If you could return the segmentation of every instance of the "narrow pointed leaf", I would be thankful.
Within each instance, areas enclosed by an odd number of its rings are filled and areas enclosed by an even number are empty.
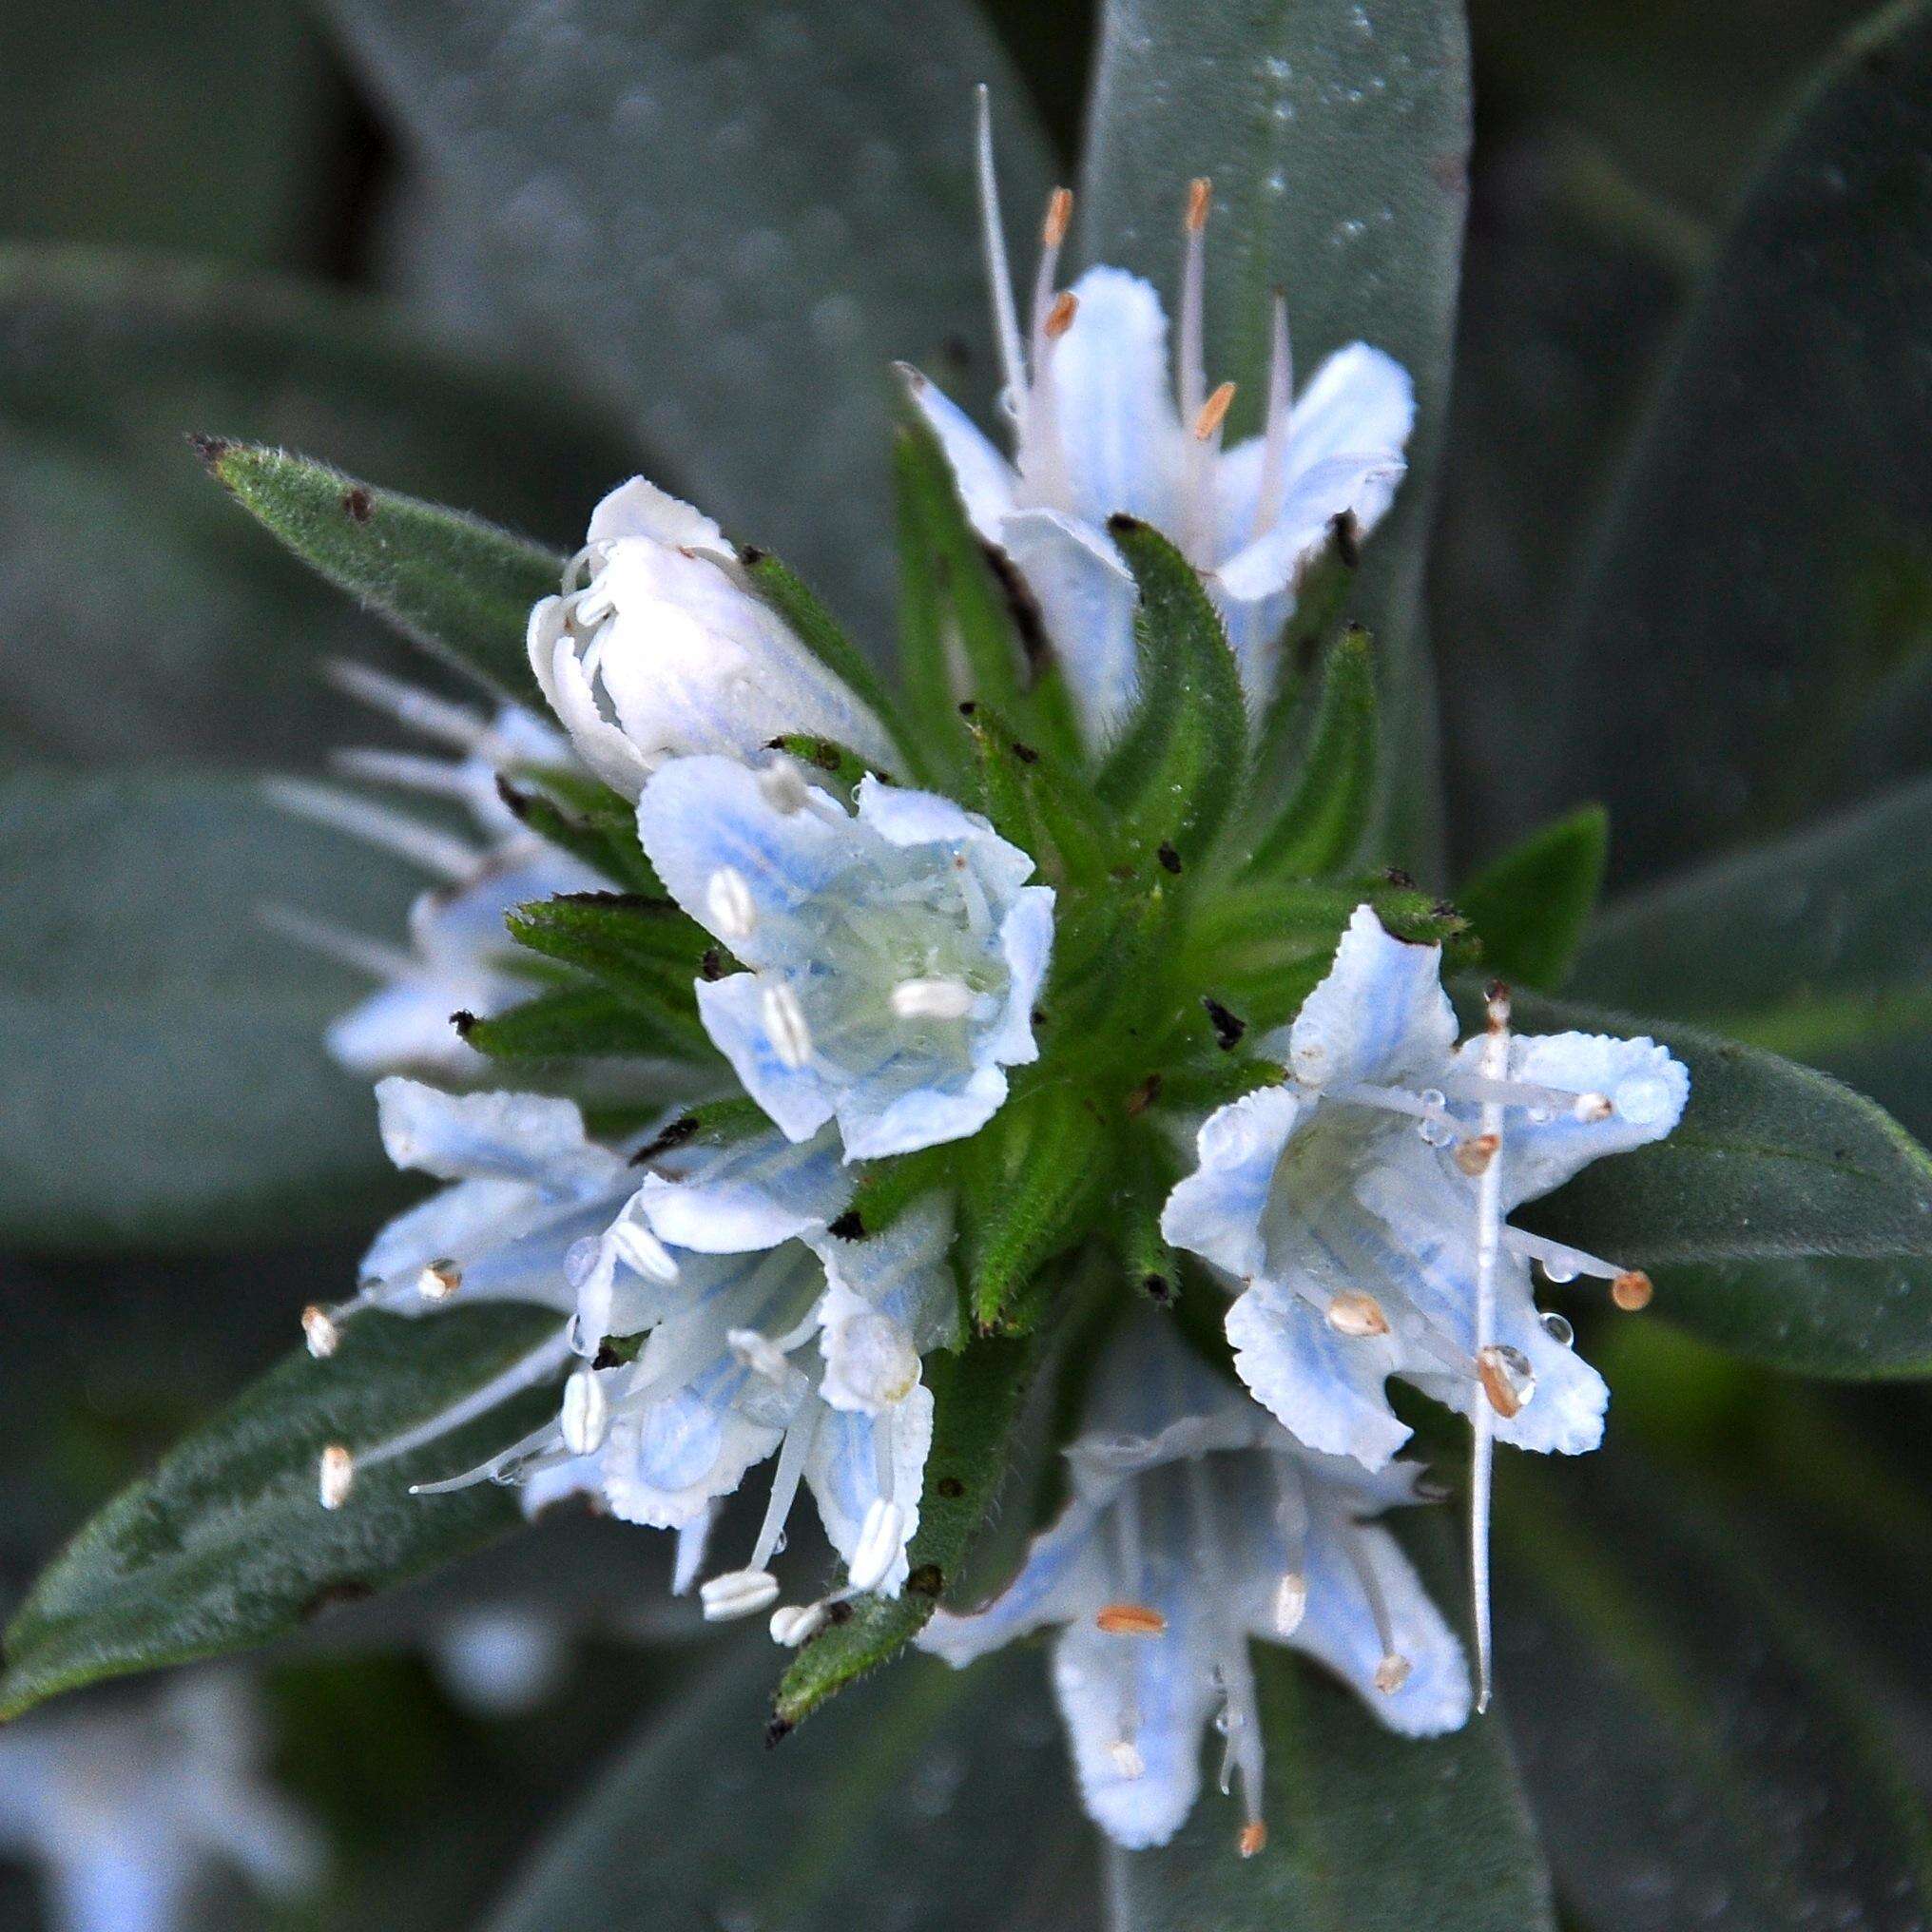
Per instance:
[[[1231,437],[1253,426],[1265,387],[1272,291],[1286,288],[1298,369],[1311,372],[1329,352],[1359,338],[1387,351],[1416,383],[1419,416],[1394,513],[1364,546],[1356,611],[1380,640],[1389,792],[1381,815],[1391,856],[1422,871],[1433,869],[1438,807],[1433,679],[1422,622],[1421,571],[1448,395],[1470,144],[1467,30],[1459,0],[1369,0],[1359,6],[1202,9],[1194,0],[1111,0],[1104,9],[1079,187],[1087,257],[1122,264],[1173,288],[1181,203],[1191,177],[1212,179],[1215,209],[1208,231],[1206,319],[1210,379],[1238,382]]]
[[[1208,1932],[1253,1932],[1280,1926],[1318,1932],[1555,1932],[1547,1873],[1516,1774],[1500,1712],[1471,1720],[1460,1731],[1437,1739],[1408,1739],[1383,1729],[1356,1695],[1281,1647],[1257,1644],[1252,1652],[1267,1754],[1266,1846],[1251,1859],[1237,1857],[1235,1809],[1207,1790],[1171,1845],[1142,1853],[1109,1852],[1116,1906],[1111,1932],[1165,1932],[1183,1926]],[[1439,1523],[1417,1537],[1437,1601],[1453,1602],[1456,1574]]]
[[[1260,876],[1285,879],[1320,878],[1346,868],[1361,848],[1369,828],[1377,797],[1380,743],[1373,648],[1366,632],[1353,626],[1336,642],[1325,666],[1321,702],[1295,788],[1275,821],[1258,840],[1247,869]]]
[[[830,1932],[875,1923],[881,1900],[925,1932],[976,1932],[994,1897],[1004,1922],[1098,1932],[1102,1922],[1091,1835],[1077,1810],[1036,1662],[1002,1657],[963,1673],[924,1658],[897,1671],[889,1690],[830,1711],[802,1735],[767,1754],[758,1738],[771,1650],[752,1644],[718,1660],[686,1698],[648,1722],[632,1746],[616,1755],[489,1923],[489,1932],[606,1932],[613,1925],[769,1925],[789,1932]],[[695,1765],[730,1781],[730,1803],[718,1803]]]
[[[492,1538],[518,1519],[514,1498],[490,1483],[440,1497],[411,1497],[406,1485],[463,1469],[531,1425],[534,1397],[410,1455],[362,1471],[342,1508],[324,1512],[318,1499],[318,1459],[326,1444],[367,1450],[429,1419],[516,1361],[557,1328],[554,1315],[500,1305],[410,1319],[373,1314],[348,1325],[336,1357],[320,1362],[299,1351],[183,1442],[91,1521],[42,1576],[6,1632],[0,1716],[12,1716],[53,1693],[102,1678],[249,1648],[290,1631],[332,1603],[377,1592]]]
[[[579,969],[603,981],[612,992],[656,1005],[675,1000],[688,1006],[691,985],[712,947],[711,939],[668,898],[634,894],[570,894],[519,907],[506,920],[512,937],[533,952]]]
[[[1921,320],[1932,257],[1932,187],[1921,162],[1932,133],[1932,10],[1919,4],[1884,10],[1827,63],[1761,168],[1706,282],[1613,501],[1577,600],[1578,626],[1556,662],[1575,666],[1562,712],[1588,727],[1568,782],[1608,802],[1616,830],[1613,876],[1630,881],[1657,877],[1688,846],[1736,845],[1922,763],[1923,724],[1884,748],[1906,684],[1924,675],[1932,509],[1918,485],[1918,454],[1932,439],[1932,376],[1923,363]]]
[[[849,1620],[827,1629],[808,1643],[782,1677],[774,1706],[778,1725],[789,1729],[856,1679],[895,1656],[927,1621],[955,1579],[999,1491],[1008,1464],[1008,1444],[1034,1360],[1034,1343],[1023,1340],[976,1340],[958,1353],[930,1356],[924,1369],[935,1399],[934,1438],[926,1465],[918,1533],[908,1551],[912,1573],[905,1589],[896,1600],[871,1595],[857,1598]]]
[[[683,1059],[709,1057],[712,1049],[697,1018],[687,981],[681,991],[667,984],[653,992],[634,980],[621,992],[600,984],[569,984],[551,990],[487,1018],[457,1014],[453,1022],[463,1039],[478,1052],[502,1060],[617,1056]]]
[[[1582,938],[1601,883],[1609,841],[1608,817],[1600,806],[1591,805],[1545,826],[1500,857],[1457,892],[1457,906],[1470,919],[1482,944],[1484,962],[1507,978],[1537,990],[1554,992],[1564,982]]]
[[[1204,855],[1242,782],[1248,721],[1236,667],[1224,629],[1192,565],[1160,533],[1132,518],[1114,517],[1109,526],[1138,584],[1140,601],[1134,617],[1138,696],[1100,775],[1101,798],[1120,814],[1119,843],[1129,854],[1169,841],[1187,860]]]
[[[200,447],[212,473],[240,503],[308,565],[392,623],[413,641],[487,684],[498,696],[542,709],[543,700],[531,672],[523,641],[531,606],[557,589],[563,558],[471,515],[363,484],[327,466],[284,452],[204,438]]]

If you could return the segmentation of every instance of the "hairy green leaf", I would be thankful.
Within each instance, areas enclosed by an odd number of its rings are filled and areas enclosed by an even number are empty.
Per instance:
[[[645,894],[568,894],[513,909],[506,920],[512,937],[532,951],[588,972],[621,996],[634,997],[651,1008],[677,1001],[688,1006],[691,983],[702,971],[706,955],[716,952],[708,936],[667,898]]]
[[[653,993],[634,980],[622,992],[601,984],[564,984],[491,1016],[454,1015],[454,1022],[462,1038],[480,1053],[502,1059],[597,1056],[634,1056],[655,1059],[705,1059],[713,1051],[698,1018],[687,982],[681,990],[665,984]]]
[[[563,558],[471,515],[363,484],[328,466],[285,452],[203,436],[198,444],[211,473],[249,512],[320,574],[381,614],[414,642],[487,683],[500,697],[541,707],[544,702],[530,669],[524,639],[531,606],[557,589]]]
[[[1297,784],[1275,820],[1257,842],[1246,868],[1252,873],[1282,879],[1321,878],[1345,868],[1360,850],[1373,813],[1377,794],[1379,739],[1374,655],[1368,633],[1353,626],[1334,644],[1325,666],[1321,700]]]
[[[1540,829],[1498,858],[1458,891],[1457,903],[1480,938],[1485,964],[1509,978],[1543,992],[1556,991],[1568,976],[1600,888],[1608,846],[1608,818],[1602,807],[1590,804]]]
[[[392,1461],[361,1469],[343,1507],[324,1512],[318,1498],[318,1458],[333,1442],[366,1451],[401,1435],[508,1368],[557,1329],[553,1315],[502,1304],[411,1319],[366,1314],[346,1327],[337,1355],[325,1362],[297,1352],[168,1454],[155,1471],[103,1509],[45,1573],[7,1630],[0,1716],[10,1716],[61,1690],[113,1675],[247,1649],[291,1630],[330,1604],[378,1591],[487,1540],[517,1520],[514,1499],[489,1483],[439,1497],[410,1497],[407,1484],[460,1470],[528,1426],[530,1400]]]

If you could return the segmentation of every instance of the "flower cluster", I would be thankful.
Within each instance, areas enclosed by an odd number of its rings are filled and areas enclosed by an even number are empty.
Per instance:
[[[1004,1593],[976,1613],[938,1613],[921,1641],[956,1663],[1045,1623],[1088,1809],[1124,1845],[1165,1843],[1195,1799],[1200,1730],[1217,1710],[1247,1810],[1241,1849],[1261,1849],[1263,1736],[1249,1641],[1290,1644],[1340,1673],[1394,1730],[1425,1735],[1463,1723],[1473,1697],[1463,1652],[1379,1516],[1420,1496],[1384,1384],[1394,1376],[1472,1419],[1477,1706],[1488,1692],[1487,1511],[1493,1442],[1575,1454],[1599,1440],[1607,1392],[1529,1281],[1601,1275],[1626,1307],[1649,1296],[1644,1276],[1508,1227],[1505,1214],[1595,1160],[1667,1135],[1687,1101],[1685,1070],[1651,1040],[1516,1034],[1501,988],[1465,1044],[1442,976],[1463,922],[1399,879],[1352,871],[1358,835],[1311,845],[1241,744],[1174,733],[1170,713],[1225,688],[1222,727],[1251,735],[1275,694],[1280,641],[1309,567],[1371,531],[1398,486],[1414,404],[1404,371],[1361,342],[1334,355],[1297,397],[1281,307],[1262,431],[1224,453],[1231,384],[1208,391],[1202,357],[1206,182],[1188,194],[1172,384],[1161,302],[1150,284],[1105,266],[1055,287],[1070,200],[1052,200],[1028,337],[1009,293],[982,126],[987,239],[1016,449],[1011,465],[923,378],[910,377],[912,448],[931,457],[963,540],[916,587],[941,649],[900,710],[794,582],[642,478],[611,493],[528,631],[529,666],[556,724],[512,711],[479,718],[358,675],[355,688],[460,755],[353,754],[348,775],[466,800],[489,843],[482,850],[343,792],[284,793],[287,802],[413,855],[444,879],[416,910],[408,957],[310,929],[385,983],[335,1034],[342,1058],[374,1072],[390,1157],[445,1185],[377,1236],[353,1300],[304,1315],[311,1350],[334,1354],[351,1320],[507,1299],[554,1319],[524,1358],[396,1439],[324,1452],[320,1503],[351,1508],[362,1473],[419,1454],[532,1386],[557,1386],[554,1413],[480,1465],[415,1487],[514,1481],[532,1509],[565,1495],[678,1536],[677,1578],[714,1618],[766,1613],[775,1640],[798,1648],[945,1567],[919,1556],[935,1434],[969,1439],[974,1418],[942,1413],[927,1358],[998,1334],[1036,1338],[1099,1272],[1112,1331],[1068,1458],[1072,1498]],[[775,1564],[802,1484],[842,1565],[842,1580],[786,1603]],[[706,1574],[707,1539],[724,1500],[769,1462],[768,1499],[742,1563]],[[1220,1360],[1135,1293],[1226,1295]],[[976,604],[947,605],[982,543],[996,556]],[[1189,674],[1164,687],[1156,668],[1192,651]]]

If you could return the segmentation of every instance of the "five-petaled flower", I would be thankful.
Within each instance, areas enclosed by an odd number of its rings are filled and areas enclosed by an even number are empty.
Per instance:
[[[1246,1819],[1239,1843],[1248,1855],[1262,1848],[1264,1743],[1249,1639],[1295,1647],[1343,1677],[1387,1727],[1412,1736],[1443,1733],[1466,1720],[1471,1695],[1463,1652],[1390,1533],[1365,1519],[1417,1499],[1417,1469],[1401,1463],[1372,1473],[1351,1459],[1311,1452],[1196,1356],[1164,1319],[1146,1312],[1124,1326],[1098,1370],[1083,1432],[1068,1450],[1073,1494],[1059,1520],[1034,1540],[1024,1569],[996,1599],[975,1614],[937,1613],[918,1641],[958,1666],[1048,1624],[1059,1624],[1052,1672],[1088,1811],[1117,1843],[1133,1849],[1167,1843],[1187,1817],[1199,1791],[1201,1733],[1218,1709],[1227,1741],[1223,1790],[1239,1773]]]

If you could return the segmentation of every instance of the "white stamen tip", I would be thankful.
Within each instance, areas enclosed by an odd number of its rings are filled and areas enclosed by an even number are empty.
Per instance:
[[[867,1509],[858,1543],[847,1569],[852,1587],[860,1592],[876,1589],[892,1568],[904,1544],[905,1514],[898,1504],[876,1497]]]
[[[758,775],[759,789],[766,802],[775,810],[788,817],[804,808],[809,799],[808,786],[797,766],[787,759],[780,758],[762,769]]]
[[[1132,1742],[1120,1738],[1110,1746],[1110,1755],[1115,1768],[1123,1778],[1136,1780],[1146,1775],[1145,1758]]]
[[[1527,1358],[1519,1350],[1505,1344],[1492,1344],[1478,1351],[1476,1361],[1479,1382],[1491,1407],[1505,1420],[1514,1418],[1534,1397],[1537,1381]]]
[[[766,1034],[776,1057],[787,1071],[801,1071],[810,1063],[813,1053],[812,1035],[797,996],[789,986],[781,982],[768,985],[763,993],[762,1011]]]
[[[319,1500],[323,1509],[333,1511],[340,1508],[348,1498],[353,1486],[355,1472],[354,1458],[346,1445],[329,1444],[323,1450],[319,1458],[318,1485]]]
[[[618,1256],[638,1273],[667,1286],[678,1281],[680,1272],[677,1263],[663,1243],[642,1224],[626,1219],[615,1224],[611,1230],[612,1244]]]
[[[808,1604],[782,1606],[773,1612],[769,1626],[772,1640],[783,1648],[797,1649],[815,1635],[829,1621],[830,1608],[823,1600]]]
[[[725,1621],[762,1613],[776,1601],[780,1587],[776,1576],[763,1570],[743,1570],[715,1576],[701,1585],[700,1596],[704,1618],[708,1622]]]
[[[325,1360],[332,1356],[339,1345],[340,1334],[338,1326],[326,1310],[316,1304],[303,1308],[300,1321],[309,1353],[315,1360]]]
[[[1290,1637],[1301,1625],[1306,1613],[1308,1593],[1305,1578],[1298,1573],[1289,1572],[1283,1575],[1278,1583],[1273,1600],[1273,1621],[1277,1634],[1283,1638]]]
[[[706,906],[714,931],[728,943],[740,942],[751,937],[757,926],[757,912],[748,882],[735,867],[725,866],[713,872],[707,883],[705,895]]]
[[[1392,1653],[1383,1657],[1378,1665],[1374,1676],[1375,1687],[1385,1695],[1394,1695],[1401,1690],[1408,1680],[1412,1667],[1409,1659],[1401,1654]]]
[[[417,1293],[425,1302],[437,1303],[447,1300],[459,1288],[462,1279],[461,1269],[454,1260],[442,1259],[427,1265],[419,1273],[416,1283]]]
[[[1602,1092],[1591,1092],[1578,1094],[1573,1106],[1573,1116],[1578,1123],[1594,1124],[1610,1118],[1615,1110],[1611,1098]]]
[[[889,1001],[895,1014],[901,1019],[952,1021],[963,1018],[971,1012],[976,996],[972,988],[962,979],[942,976],[909,978],[893,987]]]
[[[1331,1300],[1325,1311],[1327,1324],[1338,1333],[1349,1338],[1362,1339],[1385,1335],[1390,1332],[1390,1324],[1381,1306],[1371,1295],[1354,1291],[1343,1291]]]
[[[782,1383],[786,1378],[788,1365],[783,1354],[767,1336],[758,1330],[747,1328],[733,1328],[726,1331],[726,1343],[735,1358],[755,1373],[775,1383]]]
[[[565,1383],[561,1407],[560,1427],[565,1447],[574,1456],[589,1456],[602,1445],[609,1427],[609,1404],[598,1373],[587,1365],[574,1371]]]

